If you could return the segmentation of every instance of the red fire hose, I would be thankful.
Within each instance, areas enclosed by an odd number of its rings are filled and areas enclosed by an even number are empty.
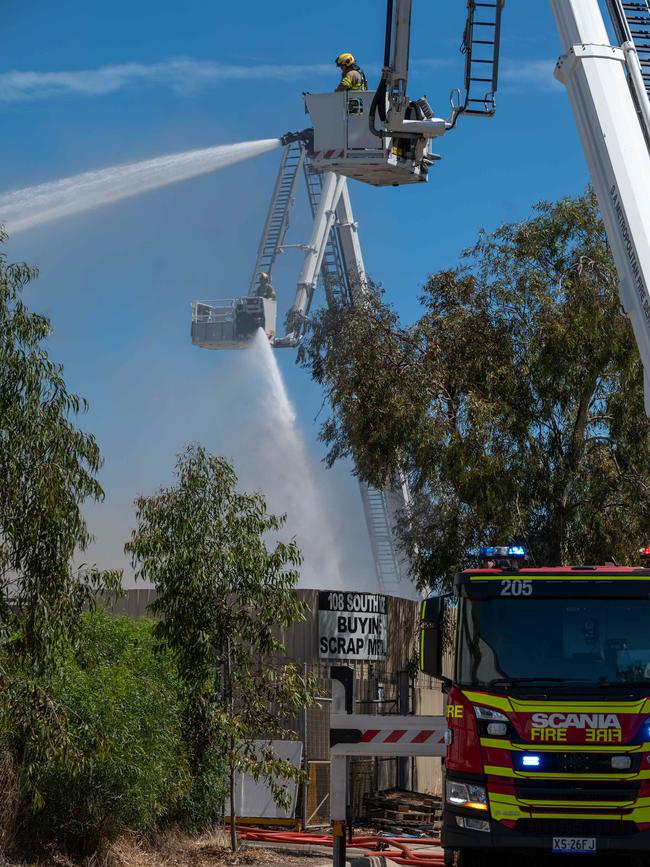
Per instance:
[[[413,845],[429,847],[440,846],[440,840],[435,838],[392,837],[360,835],[354,837],[350,847],[363,850],[364,854],[369,855],[378,853],[400,865],[407,867],[438,867],[443,864],[443,852],[422,851],[411,849]],[[278,844],[333,846],[332,835],[302,832],[274,831],[258,828],[243,827],[238,830],[240,839],[255,842]]]

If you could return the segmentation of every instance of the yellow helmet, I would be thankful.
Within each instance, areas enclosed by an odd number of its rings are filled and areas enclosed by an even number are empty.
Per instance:
[[[355,59],[353,55],[349,53],[342,53],[336,58],[335,62],[337,66],[342,68],[346,68],[355,64]]]

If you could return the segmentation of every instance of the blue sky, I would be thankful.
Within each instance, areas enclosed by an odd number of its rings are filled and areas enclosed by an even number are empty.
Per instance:
[[[101,478],[108,500],[87,514],[98,541],[89,555],[103,566],[123,565],[122,547],[133,521],[132,499],[170,481],[174,457],[186,441],[196,440],[233,459],[246,487],[257,487],[240,428],[251,424],[237,356],[198,351],[189,341],[190,301],[198,297],[233,297],[246,291],[280,153],[275,151],[250,162],[18,234],[7,245],[8,257],[37,263],[42,275],[26,294],[30,304],[53,318],[52,355],[64,363],[70,386],[90,400],[91,410],[81,423],[97,435],[106,461]],[[338,0],[325,4],[237,3],[153,0],[88,3],[81,0],[4,0],[0,88],[0,193],[92,169],[194,148],[271,137],[306,125],[300,91],[329,90],[337,83],[333,57],[351,50],[374,80],[383,56],[384,3],[377,0],[357,0],[353,9]],[[494,120],[463,119],[437,148],[443,156],[427,186],[380,190],[353,183],[351,193],[368,271],[386,286],[389,298],[408,321],[418,315],[417,293],[428,273],[452,265],[481,229],[526,217],[533,202],[581,192],[588,179],[566,95],[551,75],[560,48],[548,2],[508,0],[504,15],[501,85]],[[322,397],[288,352],[279,359],[350,569],[350,586],[365,586],[371,569],[358,496],[346,466],[327,473],[317,465],[324,452],[317,438]],[[458,52],[465,16],[464,0],[415,1],[410,95],[426,94],[437,113],[446,115],[450,89],[462,83],[463,59]],[[286,305],[291,299],[299,261],[286,259],[278,288]],[[293,241],[307,240],[309,225],[293,225]]]

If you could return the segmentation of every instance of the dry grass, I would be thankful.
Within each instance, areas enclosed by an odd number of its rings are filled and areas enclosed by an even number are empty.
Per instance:
[[[37,862],[5,861],[0,849],[0,867],[239,867],[260,867],[285,865],[285,867],[320,867],[325,863],[323,859],[303,854],[292,855],[286,852],[243,844],[236,854],[232,852],[229,845],[230,835],[229,830],[218,829],[194,838],[174,828],[163,833],[150,836],[126,834],[107,847],[105,851],[84,859],[76,859],[61,852],[54,852]]]
[[[229,847],[229,831],[217,830],[198,837],[191,837],[177,830],[170,830],[164,833],[150,837],[142,837],[138,835],[125,835],[108,847],[104,853],[93,855],[90,859],[76,860],[62,853],[55,853],[36,864],[17,864],[4,862],[0,853],[0,867],[46,867],[238,867],[261,867],[284,864],[288,867],[301,867],[307,862],[313,867],[317,867],[318,861],[306,855],[293,856],[283,852],[243,845],[237,853],[232,853]]]
[[[107,867],[229,867],[229,865],[267,865],[282,864],[297,865],[304,860],[304,856],[292,856],[266,849],[243,846],[237,853],[230,852],[229,843],[229,831],[217,830],[194,839],[174,830],[149,841],[130,836],[123,837],[113,845],[107,855]]]

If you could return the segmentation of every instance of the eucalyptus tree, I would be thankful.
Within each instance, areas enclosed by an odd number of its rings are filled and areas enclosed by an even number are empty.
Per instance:
[[[79,615],[105,581],[113,585],[117,577],[114,573],[101,575],[95,569],[73,568],[73,556],[86,548],[91,538],[81,509],[85,500],[100,501],[104,495],[96,476],[102,461],[95,437],[75,427],[75,418],[88,407],[84,400],[67,389],[61,365],[51,359],[45,346],[53,328],[47,317],[30,311],[21,297],[27,284],[37,276],[37,270],[24,263],[9,264],[5,253],[0,254],[0,586],[2,599],[0,617],[6,633],[11,631],[14,644],[41,670],[51,663],[59,641],[67,641],[78,625]],[[0,243],[7,238],[0,232]]]
[[[650,427],[643,408],[642,370],[631,327],[620,306],[616,274],[595,198],[590,189],[582,196],[537,204],[530,218],[481,233],[475,245],[463,253],[457,267],[430,275],[422,291],[420,319],[406,327],[378,290],[359,307],[322,312],[317,318],[300,360],[324,388],[332,410],[321,431],[330,462],[351,454],[361,475],[380,486],[399,467],[406,468],[415,496],[402,528],[405,540],[416,552],[416,573],[421,586],[449,583],[457,570],[468,565],[480,544],[519,541],[528,546],[536,563],[601,562],[611,557],[633,563],[650,527]]]
[[[212,455],[199,445],[189,446],[177,459],[175,485],[136,499],[137,526],[127,547],[138,577],[151,583],[157,592],[151,611],[160,617],[155,630],[160,643],[174,655],[184,690],[186,735],[193,771],[199,786],[215,753],[227,759],[230,781],[231,843],[237,849],[234,790],[236,773],[245,772],[266,781],[278,803],[288,804],[283,779],[301,779],[300,771],[276,755],[270,742],[273,737],[293,737],[286,722],[312,700],[313,683],[294,665],[285,663],[281,631],[304,618],[303,606],[295,592],[301,556],[296,543],[277,540],[286,518],[269,514],[264,497],[238,492],[235,471],[226,460]]]
[[[83,502],[102,500],[103,493],[96,476],[102,462],[96,439],[76,426],[76,417],[86,409],[86,402],[69,390],[65,382],[62,365],[51,359],[46,347],[52,326],[46,317],[29,310],[23,299],[23,292],[38,270],[24,263],[8,263],[6,253],[0,253],[0,686],[4,696],[0,708],[0,749],[9,757],[20,780],[22,794],[38,809],[40,797],[34,781],[38,761],[67,753],[73,763],[74,722],[65,709],[53,699],[50,685],[63,649],[74,646],[79,634],[83,609],[94,604],[98,594],[119,589],[120,574],[73,566],[91,539],[82,511]],[[7,237],[0,229],[0,245]]]

